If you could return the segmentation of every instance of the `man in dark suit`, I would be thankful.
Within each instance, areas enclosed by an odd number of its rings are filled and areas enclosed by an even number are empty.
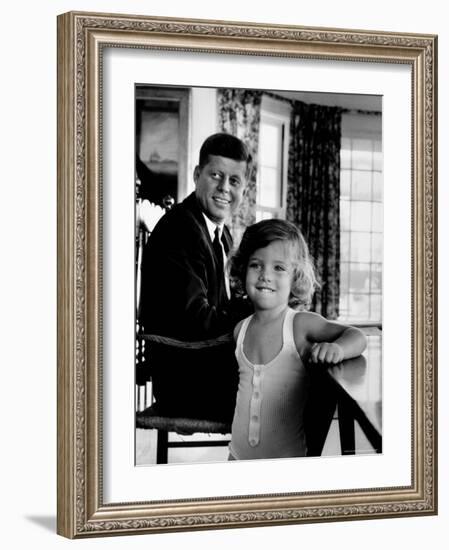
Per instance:
[[[150,236],[145,251],[142,284],[141,319],[145,333],[166,337],[163,342],[150,342],[148,358],[157,410],[165,415],[231,421],[234,409],[238,375],[232,345],[213,347],[191,346],[230,332],[238,321],[248,314],[248,307],[232,296],[228,279],[223,267],[232,243],[231,235],[224,223],[236,212],[243,198],[251,165],[251,157],[245,144],[237,138],[228,134],[213,134],[201,146],[199,162],[194,171],[195,191],[161,218]]]

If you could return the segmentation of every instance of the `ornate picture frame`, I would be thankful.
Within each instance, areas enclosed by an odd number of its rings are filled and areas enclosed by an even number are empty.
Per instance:
[[[436,236],[437,160],[437,36],[430,35],[272,25],[74,12],[58,16],[58,527],[58,533],[69,538],[96,536],[271,525],[311,522],[427,515],[437,513],[437,405],[436,384],[437,354],[437,241]],[[374,63],[408,67],[411,72],[411,167],[410,242],[411,310],[402,312],[411,326],[410,407],[410,484],[402,485],[284,492],[280,493],[261,489],[260,493],[154,499],[149,488],[146,500],[105,501],[103,377],[105,365],[103,330],[104,296],[103,242],[104,238],[103,215],[103,55],[107,48],[145,51],[200,52],[205,55],[237,55],[249,60],[258,57],[355,63]]]

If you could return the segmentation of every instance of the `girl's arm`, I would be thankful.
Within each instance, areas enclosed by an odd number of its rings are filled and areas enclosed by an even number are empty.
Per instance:
[[[309,359],[313,362],[320,362],[337,363],[346,359],[358,356],[365,350],[367,342],[364,333],[357,328],[330,321],[315,313],[307,312],[300,312],[295,317],[294,323],[295,341],[304,341],[302,346],[309,355]]]

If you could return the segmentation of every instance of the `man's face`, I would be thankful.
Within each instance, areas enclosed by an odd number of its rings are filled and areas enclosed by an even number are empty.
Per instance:
[[[196,195],[205,214],[214,222],[218,224],[222,223],[229,217],[236,212],[243,198],[246,186],[246,174],[247,166],[245,161],[238,161],[225,157],[214,155],[210,155],[207,164],[201,168],[197,166],[194,172],[194,179],[196,187]]]

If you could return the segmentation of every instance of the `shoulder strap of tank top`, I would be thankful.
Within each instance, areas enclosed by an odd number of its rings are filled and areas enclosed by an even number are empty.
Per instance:
[[[283,333],[284,345],[289,347],[294,350],[298,353],[297,350],[294,337],[294,329],[293,331],[294,324],[294,320],[297,312],[290,308],[288,308],[285,319],[283,329]]]

